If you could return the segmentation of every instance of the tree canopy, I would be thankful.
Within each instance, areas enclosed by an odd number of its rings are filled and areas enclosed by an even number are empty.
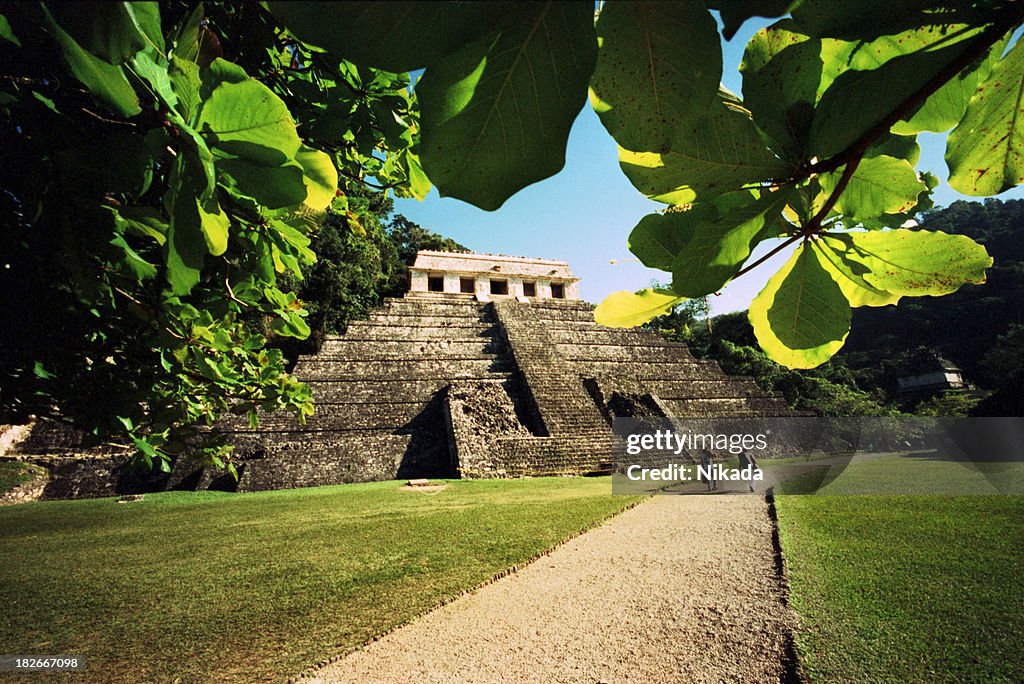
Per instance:
[[[3,403],[8,412],[48,414],[133,441],[144,460],[166,468],[185,440],[229,410],[256,419],[257,409],[288,409],[301,419],[313,410],[309,390],[286,373],[281,352],[269,348],[256,320],[277,336],[308,336],[307,312],[293,285],[317,260],[311,242],[327,218],[359,235],[365,232],[356,186],[422,198],[431,188],[493,211],[518,190],[562,169],[570,125],[588,99],[620,148],[620,168],[641,193],[668,205],[633,228],[628,245],[643,263],[672,275],[668,289],[611,296],[597,311],[598,322],[634,326],[689,298],[703,297],[764,261],[750,255],[763,241],[796,251],[749,307],[754,334],[768,357],[794,368],[820,365],[845,345],[855,307],[883,307],[911,297],[944,295],[985,279],[992,260],[984,246],[965,235],[921,228],[915,223],[938,180],[917,167],[919,132],[946,132],[950,185],[968,195],[993,195],[1024,181],[1024,126],[1017,120],[1024,83],[1024,46],[1011,38],[1024,19],[1024,4],[1008,0],[836,1],[828,0],[714,0],[671,3],[608,1],[595,18],[592,1],[532,3],[310,2],[154,2],[9,4],[0,20],[0,141],[3,147],[3,302],[12,322],[3,332]],[[742,63],[743,97],[721,88],[721,41],[753,15],[777,20],[750,40]],[[221,464],[228,450],[212,441],[203,450],[211,463]],[[407,72],[422,70],[414,88]]]

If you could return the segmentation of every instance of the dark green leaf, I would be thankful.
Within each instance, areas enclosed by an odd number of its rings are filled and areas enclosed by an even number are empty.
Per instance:
[[[726,40],[731,40],[745,21],[753,17],[762,17],[773,18],[785,15],[793,4],[798,4],[798,0],[708,0],[707,4],[709,8],[718,10],[724,26],[723,35]]]
[[[751,250],[764,229],[781,217],[783,209],[792,197],[792,189],[788,187],[776,192],[764,191],[759,199],[752,199],[743,205],[732,209],[717,221],[697,224],[693,229],[693,236],[673,260],[671,268],[673,274],[672,289],[676,294],[692,298],[704,296],[718,290],[733,277],[750,254]],[[679,216],[684,216],[689,212],[684,212]]]
[[[722,57],[716,23],[708,11],[698,2],[673,3],[641,1],[634,2],[615,2],[604,5],[597,23],[597,34],[600,45],[597,62],[591,81],[590,99],[603,124],[620,146],[635,152],[668,152],[675,128],[689,126],[702,117],[717,95],[722,73]]]
[[[822,76],[822,40],[807,37],[795,31],[793,21],[784,20],[758,32],[747,45],[740,67],[743,77],[743,90],[745,102],[759,128],[767,134],[777,152],[792,162],[804,160]]]
[[[904,101],[922,88],[944,68],[957,59],[978,39],[979,27],[956,26],[952,27],[928,27],[895,36],[886,36],[861,47],[852,54],[837,54],[841,60],[854,60],[855,67],[840,73],[820,98],[812,126],[809,153],[822,159],[829,158],[844,150],[888,116]],[[827,63],[825,69],[836,68]]]
[[[138,98],[121,68],[113,65],[91,54],[82,47],[54,21],[48,10],[44,5],[43,10],[47,26],[60,48],[74,76],[83,83],[97,102],[112,112],[128,117],[138,114],[141,110]]]
[[[521,6],[515,24],[495,38],[470,44],[427,70],[417,86],[422,115],[421,156],[424,168],[442,195],[456,197],[488,210],[498,209],[510,195],[529,184],[553,175],[563,167],[568,133],[586,96],[587,83],[594,64],[596,50],[590,2],[549,2]]]
[[[522,4],[510,2],[366,2],[334,3],[308,2],[270,2],[271,11],[300,39],[324,48],[333,54],[364,66],[372,66],[395,72],[407,72],[437,63],[464,46],[500,29],[518,15],[529,12]]]
[[[297,206],[303,203],[307,195],[307,190],[304,180],[302,167],[293,162],[280,166],[261,166],[242,159],[218,159],[215,166],[232,179],[239,192],[254,199],[269,209],[278,209]]]
[[[17,46],[20,47],[21,43],[14,33],[7,18],[4,15],[0,14],[0,37]]]
[[[50,3],[47,7],[58,24],[85,50],[112,65],[120,65],[148,46],[149,42],[137,15],[137,7],[128,2],[105,2],[94,0],[77,0],[72,3]],[[151,22],[153,18],[152,8],[142,7],[142,22]],[[159,15],[157,10],[156,20],[159,27]]]

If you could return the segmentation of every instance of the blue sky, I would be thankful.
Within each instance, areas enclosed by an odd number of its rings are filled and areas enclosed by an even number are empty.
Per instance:
[[[424,201],[396,199],[395,210],[421,225],[455,239],[475,251],[567,260],[580,279],[583,298],[596,304],[613,291],[642,289],[655,279],[667,283],[671,275],[636,264],[626,245],[629,233],[642,217],[664,207],[636,191],[619,170],[616,145],[587,103],[577,119],[570,135],[564,169],[553,177],[521,190],[495,212],[483,211],[457,199],[440,198],[434,189]],[[746,309],[752,299],[789,255],[782,253],[730,284],[710,299],[713,314]],[[944,180],[933,196],[941,207],[963,197],[944,183],[948,172],[944,161],[945,135],[919,135],[922,152],[918,169],[931,171]],[[723,84],[734,92],[741,93],[742,83],[738,68],[745,45],[755,32],[769,23],[749,21],[725,47]],[[1024,198],[1024,189],[1018,188],[1003,194],[999,198]],[[771,243],[757,249],[754,257],[771,249]]]

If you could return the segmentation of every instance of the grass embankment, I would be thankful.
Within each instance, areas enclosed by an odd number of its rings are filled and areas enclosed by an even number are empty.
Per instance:
[[[45,472],[43,469],[38,466],[18,461],[5,461],[0,463],[0,496],[18,486],[31,481],[35,479]]]
[[[1024,496],[825,496],[777,496],[781,541],[788,568],[794,606],[803,621],[796,644],[805,670],[814,682],[965,682],[1024,681],[1024,536]],[[854,470],[848,474],[856,479],[870,476]]]
[[[611,496],[608,478],[576,479],[557,478],[516,481],[456,481],[440,492],[403,491],[393,482],[239,495],[208,493],[170,493],[146,496],[143,502],[119,504],[112,500],[32,503],[0,510],[0,641],[4,653],[85,655],[89,681],[278,681],[330,656],[356,646],[513,565],[524,562],[631,503],[632,499]]]

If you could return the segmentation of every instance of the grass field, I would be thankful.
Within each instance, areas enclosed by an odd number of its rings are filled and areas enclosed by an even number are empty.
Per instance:
[[[781,541],[791,582],[792,602],[803,623],[796,642],[805,671],[816,682],[1024,682],[1024,532],[1024,496],[777,496]],[[845,474],[853,482],[869,481],[874,475],[854,469]]]
[[[120,504],[112,500],[34,503],[0,509],[0,641],[4,654],[84,654],[89,664],[88,681],[278,681],[332,655],[354,647],[515,564],[526,561],[630,504],[634,500],[610,495],[609,479],[535,479],[519,481],[453,481],[441,492],[404,491],[394,482],[238,495],[211,493],[148,494],[143,502]]]

